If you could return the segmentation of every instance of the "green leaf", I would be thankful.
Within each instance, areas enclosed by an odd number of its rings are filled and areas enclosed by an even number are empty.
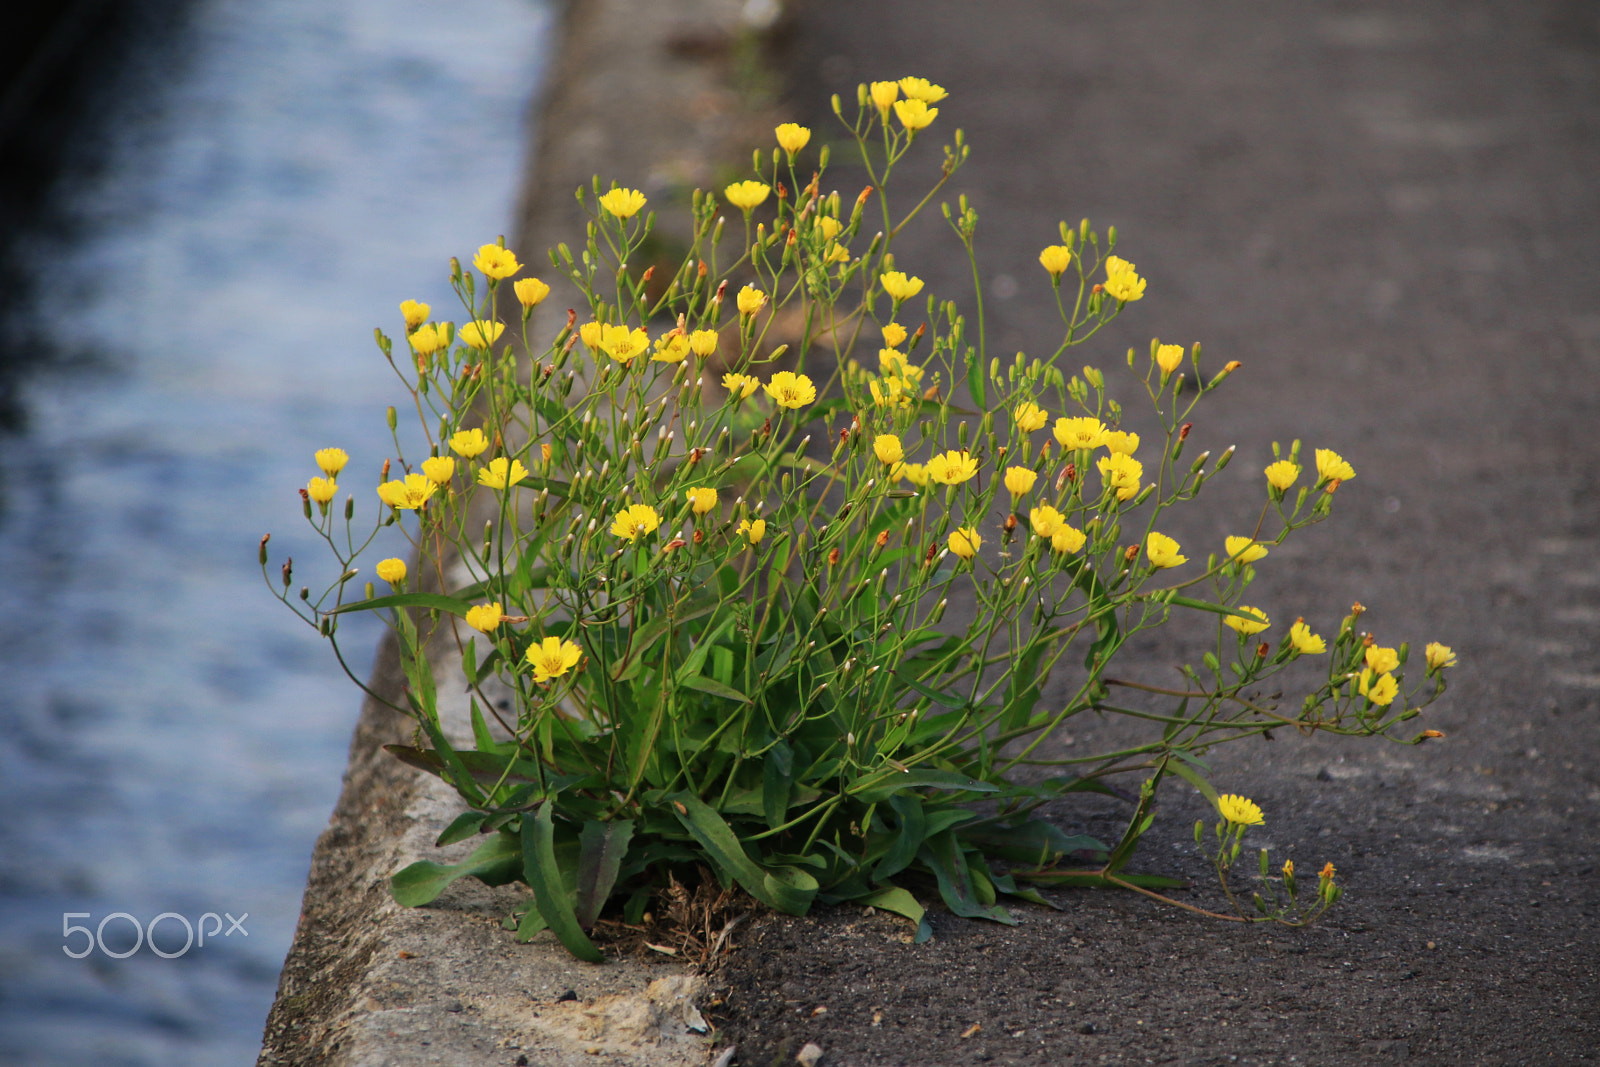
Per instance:
[[[521,850],[514,836],[501,833],[485,841],[462,863],[448,866],[429,861],[417,861],[390,877],[391,893],[395,901],[403,907],[415,907],[432,902],[451,883],[464,876],[473,875],[490,885],[502,885],[514,879],[521,864]]]
[[[642,663],[646,654],[659,638],[672,626],[697,619],[715,610],[722,602],[721,597],[709,596],[691,602],[672,612],[659,614],[639,627],[633,632],[627,655],[619,659],[612,672],[613,680],[621,681],[631,677]]]
[[[495,752],[498,746],[489,732],[481,710],[475,696],[469,700],[471,725],[477,750],[481,752]]]
[[[1109,851],[1108,846],[1088,835],[1069,836],[1059,828],[1041,820],[1034,819],[1017,826],[985,826],[957,832],[960,839],[978,847],[984,854],[1015,863],[1044,867],[1075,851],[1086,850],[1103,853]]]
[[[1000,729],[1004,731],[1016,730],[1026,726],[1034,708],[1041,696],[1039,669],[1039,661],[1047,650],[1048,642],[1035,639],[1013,663],[1009,682],[1004,700],[1005,710],[1000,723]]]
[[[897,673],[895,677],[898,683],[907,687],[934,702],[946,707],[956,709],[965,708],[969,704],[966,698],[936,690],[902,673]]]
[[[864,803],[878,803],[906,789],[928,787],[945,790],[991,793],[999,791],[1000,786],[957,772],[926,768],[902,771],[889,767],[872,772],[857,779],[846,789],[847,793],[857,796]]]
[[[395,607],[423,607],[436,609],[455,615],[464,617],[471,604],[457,598],[434,593],[404,593],[388,595],[341,605],[330,614],[338,614],[361,610],[376,610]]]
[[[1117,884],[1109,880],[1102,869],[1061,869],[1042,871],[1013,871],[1013,877],[1032,883],[1061,888],[1114,888]],[[1121,880],[1143,888],[1156,889],[1185,888],[1190,884],[1184,879],[1166,876],[1119,872],[1114,876]]]
[[[1192,785],[1212,804],[1213,808],[1218,807],[1218,795],[1215,789],[1210,784],[1194,767],[1187,765],[1187,757],[1185,753],[1173,752],[1179,758],[1166,764],[1167,768],[1187,781]]]
[[[926,836],[926,822],[921,799],[913,795],[897,795],[889,798],[889,805],[898,817],[899,831],[889,850],[873,870],[873,881],[884,881],[903,870],[916,858]]]
[[[548,928],[548,924],[539,910],[536,901],[530,900],[518,923],[514,937],[517,942],[525,943],[531,939],[535,934]]]
[[[856,898],[855,902],[865,906],[869,906],[901,915],[919,924],[923,921],[925,909],[908,890],[894,886],[890,886],[871,893],[864,897]]]
[[[775,829],[786,821],[793,784],[793,751],[786,741],[779,740],[768,750],[763,761],[762,809],[769,828]]]
[[[441,847],[471,838],[479,832],[479,828],[488,817],[487,813],[476,811],[469,811],[461,814],[439,835],[435,842],[436,847]]]
[[[537,908],[544,920],[562,943],[575,956],[589,962],[599,963],[604,961],[603,953],[592,942],[579,924],[572,902],[563,883],[554,848],[553,801],[547,800],[539,806],[536,818],[523,817],[521,833],[524,873],[529,885],[534,889]]]
[[[679,820],[706,852],[720,872],[726,877],[735,880],[754,897],[777,910],[794,915],[804,915],[819,888],[814,878],[791,867],[780,872],[768,872],[750,858],[736,834],[717,812],[691,793],[683,792],[668,798],[678,809]]]
[[[578,861],[575,912],[580,926],[586,930],[591,929],[615,885],[620,868],[633,834],[634,822],[625,820],[610,822],[591,820],[584,824],[580,837],[580,852]]]
[[[679,684],[684,687],[746,704],[752,703],[749,697],[733,687],[724,684],[709,676],[699,674],[689,677],[679,679]]]
[[[1259,622],[1259,618],[1226,606],[1175,595],[1170,598],[1169,603],[1205,611],[1224,616],[1231,616]]]
[[[935,874],[941,895],[954,914],[971,918],[983,918],[1009,925],[1015,925],[1016,921],[1003,906],[982,903],[962,849],[952,833],[947,832],[928,839],[918,856]]]

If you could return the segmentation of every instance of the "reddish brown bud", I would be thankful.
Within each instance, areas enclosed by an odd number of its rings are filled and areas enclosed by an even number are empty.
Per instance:
[[[653,275],[656,266],[653,263],[651,266],[647,267],[641,276],[640,283],[641,285],[649,282]]]
[[[778,182],[776,189],[776,195],[778,200],[782,201],[788,199],[788,191],[785,184],[782,182]]]
[[[829,553],[827,559],[830,567],[838,564],[841,557],[841,551],[838,547],[834,547]]]
[[[1374,636],[1369,633],[1363,636],[1363,648],[1369,648],[1374,647],[1376,642]]]
[[[1098,283],[1093,286],[1092,291],[1095,294],[1100,294],[1104,292],[1104,286]]]
[[[292,582],[292,556],[286,560],[282,567],[282,581],[285,589],[289,588]]]
[[[1335,478],[1329,481],[1329,482],[1325,489],[1325,493],[1328,495],[1332,495],[1339,487],[1342,484],[1340,479]]]
[[[923,399],[930,401],[938,401],[940,396],[940,391],[938,385],[933,385],[923,393]]]
[[[1428,739],[1443,738],[1447,735],[1443,732],[1435,729],[1430,729],[1422,732],[1420,739]]]
[[[1257,646],[1256,653],[1258,658],[1266,658],[1270,652],[1270,644],[1267,642],[1262,642]]]
[[[693,542],[697,545],[702,544],[705,539],[703,531],[696,529],[693,534]]]
[[[385,481],[389,480],[389,476],[391,468],[390,460],[386,458],[381,469],[381,480]]]
[[[1179,428],[1178,441],[1185,441],[1190,432],[1193,424],[1190,422],[1186,422]]]
[[[675,538],[664,545],[663,552],[669,552],[682,547],[686,546],[687,542],[681,538]]]
[[[576,322],[576,313],[574,309],[568,308],[567,313],[568,317],[566,329],[570,330],[574,329]]]
[[[1352,605],[1351,610],[1351,616],[1358,617],[1367,610],[1361,603],[1357,602]]]
[[[705,450],[699,447],[695,447],[689,453],[687,459],[688,465],[693,466],[699,463],[705,454]]]
[[[933,543],[928,546],[925,558],[925,562],[930,562],[934,560],[938,554],[939,548],[938,543]]]
[[[703,279],[708,275],[708,268],[707,264],[704,260],[700,260],[698,264],[697,273],[698,278]]]
[[[298,490],[303,502],[309,502],[309,497],[308,490],[302,487]]]
[[[728,280],[724,279],[719,285],[717,290],[713,298],[713,304],[719,305],[723,301],[728,284]]]
[[[873,187],[869,185],[862,190],[857,199],[857,207],[864,206],[873,190]]]
[[[1013,513],[1008,515],[1004,523],[1004,530],[1008,535],[1014,532],[1018,524],[1017,516]]]
[[[790,227],[787,234],[786,245],[792,247],[797,243],[797,232],[795,228]]]
[[[1235,360],[1229,362],[1224,365],[1223,370],[1223,374],[1230,374],[1242,367],[1242,362]]]
[[[888,531],[884,530],[879,533],[875,540],[876,547],[880,549],[884,548],[887,544],[890,536]]]
[[[1140,550],[1139,545],[1129,545],[1124,552],[1124,557],[1127,562],[1131,563],[1138,557]]]

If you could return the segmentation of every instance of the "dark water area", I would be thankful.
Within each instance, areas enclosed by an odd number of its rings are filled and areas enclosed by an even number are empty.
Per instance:
[[[421,299],[450,316],[447,262],[508,229],[552,12],[537,0],[156,0],[62,5],[61,19],[86,18],[41,75],[23,77],[53,31],[23,34],[14,16],[0,16],[9,41],[35,42],[2,86],[0,190],[0,399],[11,403],[0,445],[0,966],[0,1064],[213,1065],[252,1063],[296,920],[311,848],[336,798],[359,696],[316,635],[269,597],[255,555],[263,532],[312,585],[334,569],[301,518],[298,490],[315,473],[312,451],[338,445],[352,456],[341,483],[370,523],[378,468],[392,452],[383,410],[401,396],[371,338],[374,325],[397,333],[401,299]],[[379,629],[351,621],[339,633],[357,673],[369,665]]]

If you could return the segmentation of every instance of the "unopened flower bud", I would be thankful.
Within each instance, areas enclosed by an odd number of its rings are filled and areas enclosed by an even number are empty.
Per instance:
[[[1179,428],[1178,441],[1185,441],[1190,432],[1193,424],[1190,422],[1186,422]]]
[[[268,533],[261,538],[260,544],[259,555],[260,565],[264,567],[266,565],[268,557],[267,545],[271,535]]]
[[[841,552],[838,547],[834,547],[829,553],[827,559],[830,567],[839,564],[841,557]]]
[[[1258,658],[1266,658],[1270,652],[1270,644],[1267,642],[1262,642],[1257,646],[1256,653]]]

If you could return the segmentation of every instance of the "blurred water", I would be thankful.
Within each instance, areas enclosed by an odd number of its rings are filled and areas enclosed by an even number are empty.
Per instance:
[[[377,469],[390,450],[382,410],[398,397],[370,330],[400,331],[397,302],[410,296],[452,311],[445,265],[507,229],[552,13],[538,0],[199,0],[177,76],[151,80],[161,106],[129,109],[156,119],[119,130],[107,173],[71,192],[84,239],[29,250],[49,289],[36,311],[54,347],[88,356],[92,367],[35,378],[28,392],[29,432],[0,444],[5,506],[0,525],[0,1061],[9,1064],[252,1064],[281,963],[292,937],[312,845],[336,796],[359,699],[319,639],[266,594],[255,558],[260,534],[297,558],[297,580],[332,577],[300,517],[297,490],[314,473],[312,450],[338,444],[353,457],[344,481],[370,517]],[[146,923],[158,914],[249,913],[243,928],[169,961],[144,948],[125,959],[65,955],[63,913],[93,928],[114,911]],[[348,623],[340,631],[358,674],[369,666],[377,630]],[[133,926],[118,918],[103,929],[114,953],[133,946]],[[182,924],[166,919],[158,943],[169,954],[183,945]]]

